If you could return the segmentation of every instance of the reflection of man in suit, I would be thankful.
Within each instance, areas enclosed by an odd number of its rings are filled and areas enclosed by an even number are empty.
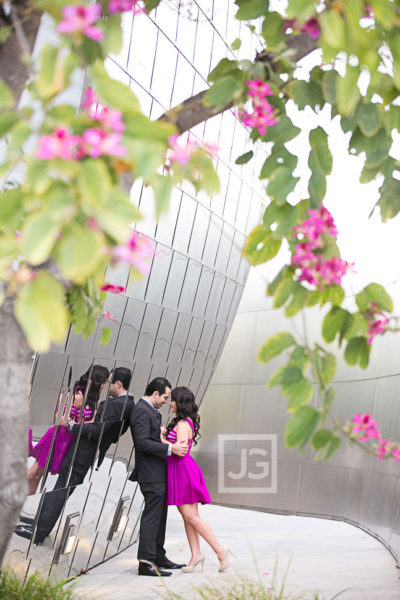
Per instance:
[[[107,400],[99,404],[93,423],[78,424],[62,422],[71,431],[79,436],[78,446],[74,442],[69,449],[63,461],[61,469],[53,491],[46,493],[44,499],[37,524],[35,539],[35,544],[41,544],[52,530],[61,512],[66,499],[72,494],[78,484],[82,483],[88,471],[93,464],[98,446],[99,446],[99,464],[101,463],[108,449],[112,443],[116,443],[121,435],[126,432],[130,422],[131,413],[134,407],[133,396],[128,395],[131,376],[131,371],[123,367],[118,367],[111,374],[111,383]],[[18,526],[15,531],[18,535],[28,538],[32,537],[33,529],[26,526]]]
[[[162,567],[172,569],[180,568],[185,565],[179,565],[169,560],[164,549],[167,509],[165,504],[166,488],[166,456],[172,453],[183,457],[187,451],[187,442],[183,441],[169,445],[162,443],[160,438],[161,416],[158,409],[167,402],[171,391],[171,383],[163,377],[157,377],[148,384],[144,396],[139,400],[131,414],[131,430],[135,447],[135,467],[129,479],[133,481],[138,481],[145,503],[141,519],[138,549],[139,575],[158,576],[167,576],[172,574],[168,571],[163,571]]]

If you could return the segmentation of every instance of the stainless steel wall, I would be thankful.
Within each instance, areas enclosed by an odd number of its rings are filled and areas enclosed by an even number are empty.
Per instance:
[[[287,449],[284,444],[284,428],[288,417],[286,410],[287,400],[278,392],[279,388],[266,389],[265,385],[271,375],[282,363],[278,358],[263,366],[256,362],[257,351],[269,336],[282,331],[289,331],[299,339],[304,336],[302,318],[298,316],[292,320],[285,318],[283,312],[272,309],[271,300],[265,296],[266,282],[269,278],[268,269],[258,268],[251,271],[241,303],[219,363],[201,407],[202,423],[202,437],[198,446],[197,457],[204,470],[213,501],[233,505],[260,508],[274,512],[319,516],[342,519],[364,528],[382,541],[400,559],[400,465],[392,460],[380,462],[344,440],[340,449],[327,464],[314,461],[314,452],[309,447],[302,452]],[[333,413],[343,423],[358,413],[370,413],[378,421],[383,437],[400,440],[400,372],[398,360],[400,340],[394,333],[374,339],[369,369],[351,368],[341,361],[334,381],[337,397]],[[237,443],[218,447],[219,434],[248,435],[272,434],[277,437],[277,488],[275,492],[259,493],[260,481],[248,477],[248,473],[261,474],[260,455],[249,459],[243,477],[232,482],[227,475],[228,469],[237,474],[243,462],[242,451],[250,446],[270,449],[261,441],[237,439]],[[315,309],[306,312],[307,331],[310,341],[317,338],[321,317]],[[399,308],[400,286],[398,282],[386,287]],[[234,493],[228,491],[232,484],[239,490]],[[346,301],[350,304],[355,300],[350,296]],[[222,471],[218,482],[218,467]]]
[[[191,135],[200,142],[213,142],[220,146],[216,166],[221,182],[221,193],[211,198],[202,193],[196,195],[189,184],[174,189],[168,214],[156,222],[151,194],[137,183],[132,189],[132,201],[138,205],[145,219],[134,226],[140,234],[154,241],[155,253],[149,275],[138,281],[125,265],[108,271],[106,281],[126,287],[126,293],[121,295],[108,294],[104,310],[112,314],[115,321],[101,319],[92,335],[87,340],[71,333],[64,345],[38,358],[31,396],[31,423],[34,441],[38,440],[53,423],[60,392],[67,389],[69,372],[72,367],[72,383],[94,362],[108,367],[125,366],[133,370],[131,390],[137,400],[143,393],[147,382],[155,376],[167,376],[174,385],[188,385],[201,401],[222,351],[240,300],[249,268],[240,254],[247,233],[257,223],[261,213],[262,191],[256,176],[265,157],[260,150],[250,165],[234,166],[235,159],[244,152],[247,133],[231,110],[193,129]],[[166,1],[152,15],[124,15],[124,48],[120,55],[108,58],[108,67],[113,76],[129,84],[138,96],[143,110],[154,120],[166,110],[207,87],[206,76],[221,58],[233,55],[228,45],[240,34],[243,41],[241,49],[243,56],[255,54],[255,39],[247,28],[232,18],[232,4],[227,0],[191,2],[190,14],[185,8],[179,12]],[[67,502],[49,540],[37,547],[14,534],[9,547],[8,562],[25,573],[37,569],[51,575],[64,576],[75,574],[104,560],[136,540],[142,498],[136,484],[126,481],[132,467],[132,443],[129,431],[109,453],[100,470],[92,470]],[[79,513],[75,520],[78,524],[77,539],[72,553],[61,556],[57,565],[54,561],[68,515]],[[127,496],[129,509],[127,526],[109,542],[107,536],[119,499]],[[48,475],[41,492],[27,498],[24,515],[36,516],[44,490],[52,490],[56,476]],[[107,346],[101,345],[100,338],[103,325],[112,328],[112,338]],[[46,39],[46,29],[40,35]]]

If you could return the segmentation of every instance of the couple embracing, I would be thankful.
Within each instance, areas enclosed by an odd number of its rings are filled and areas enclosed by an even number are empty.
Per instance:
[[[197,565],[203,566],[205,558],[200,551],[200,536],[204,538],[217,555],[220,563],[218,570],[223,572],[229,567],[228,557],[229,549],[220,544],[209,524],[199,516],[198,503],[206,504],[211,501],[201,470],[190,455],[191,446],[197,442],[200,418],[193,393],[187,387],[178,387],[172,390],[170,382],[166,378],[158,377],[148,384],[144,395],[136,405],[131,416],[131,429],[135,445],[135,468],[130,477],[131,481],[138,481],[144,500],[144,509],[141,518],[138,551],[139,575],[156,576],[168,576],[172,573],[168,569],[180,569],[184,572],[193,572]],[[164,547],[168,505],[176,505],[183,518],[186,532],[192,555],[188,566],[175,563],[168,559]],[[161,424],[161,415],[158,410],[164,404],[168,403],[170,398],[171,411],[175,416],[165,429]]]

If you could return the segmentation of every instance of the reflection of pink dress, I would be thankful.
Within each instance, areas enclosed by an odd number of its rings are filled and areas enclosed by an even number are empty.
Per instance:
[[[188,453],[183,457],[179,457],[175,455],[167,456],[167,492],[165,505],[175,505],[192,504],[200,502],[203,504],[212,502],[211,501],[201,469],[190,454],[193,440],[189,440]],[[176,442],[177,436],[176,431],[171,430],[167,437],[168,441],[172,443]],[[193,431],[195,435],[193,423],[189,417],[187,421],[190,425]]]
[[[71,444],[76,437],[74,433],[68,431],[66,427],[54,425],[48,430],[30,452],[30,456],[34,457],[43,470],[46,466],[49,454],[52,448],[53,438],[54,440],[54,446],[53,457],[49,469],[52,474],[59,473],[65,455]],[[77,424],[80,420],[80,409],[77,410],[75,406],[71,406],[70,416]],[[87,406],[83,412],[83,421],[91,421],[93,414],[93,409]]]

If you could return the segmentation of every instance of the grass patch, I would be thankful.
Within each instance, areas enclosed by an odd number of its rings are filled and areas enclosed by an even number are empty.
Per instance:
[[[0,580],[0,600],[76,600],[76,596],[72,588],[65,588],[63,587],[70,579],[63,580],[56,583],[46,580],[40,573],[35,573],[27,578],[25,582],[19,578],[13,570],[9,568],[2,569]]]

